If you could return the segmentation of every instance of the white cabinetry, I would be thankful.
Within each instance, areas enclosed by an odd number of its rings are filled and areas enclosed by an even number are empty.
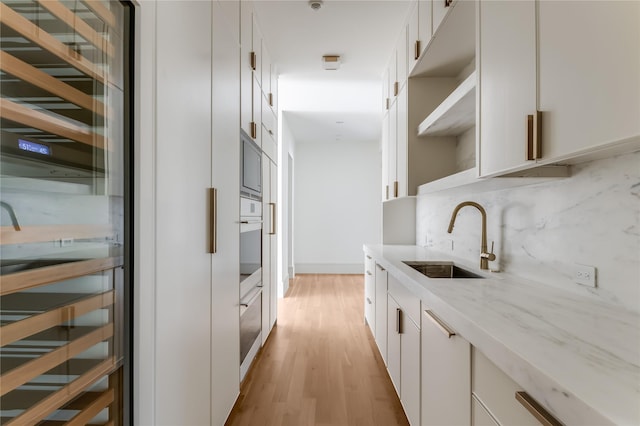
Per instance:
[[[538,53],[539,109],[542,113],[542,152],[545,159],[563,158],[581,151],[594,149],[631,138],[640,139],[640,1],[598,1],[586,2],[538,1]],[[573,23],[567,32],[568,22]]]
[[[432,1],[420,0],[414,3],[409,16],[408,25],[408,39],[407,43],[408,51],[408,71],[410,72],[417,63],[419,58],[425,50],[431,38],[432,32],[432,23],[431,19],[432,9]]]
[[[157,214],[155,220],[157,235],[155,274],[154,373],[152,395],[153,419],[164,424],[224,424],[239,392],[239,322],[238,291],[239,261],[238,195],[239,189],[239,152],[237,144],[227,143],[238,139],[239,103],[238,23],[228,19],[215,2],[191,2],[184,4],[173,2],[157,2],[156,9],[155,65],[157,69],[156,94],[155,165]],[[217,227],[217,253],[208,253],[211,226]],[[212,187],[217,188],[217,216],[209,207]],[[175,141],[189,141],[189,148]]]
[[[263,178],[263,209],[262,264],[262,333],[263,344],[267,340],[268,336],[276,321],[277,317],[277,280],[276,276],[277,270],[277,242],[276,238],[277,228],[276,205],[277,197],[277,165],[264,153],[262,158]]]
[[[495,365],[483,354],[474,347],[472,357],[472,384],[474,411],[473,425],[480,425],[491,424],[490,419],[497,425],[539,426],[541,422],[538,418],[547,420],[549,425],[558,425],[562,424],[546,410],[522,391],[521,387]]]
[[[530,0],[521,2],[479,2],[479,44],[481,149],[480,176],[500,175],[507,172],[563,160],[632,142],[637,146],[640,139],[640,41],[640,2],[551,2]],[[574,22],[568,33],[567,22]]]
[[[420,425],[420,317],[420,300],[416,297],[393,276],[388,275],[388,307],[387,312],[388,316],[387,339],[387,367],[410,424]]]
[[[375,262],[369,255],[365,255],[365,270],[364,281],[365,285],[364,292],[364,305],[365,321],[374,336],[376,331],[376,287]]]
[[[479,44],[478,59],[480,94],[480,148],[479,175],[484,176],[523,165],[527,163],[528,135],[527,118],[536,112],[536,72],[535,35],[536,29],[534,1],[503,2],[497,1],[488,1],[479,3]]]
[[[439,317],[428,308],[423,310],[422,337],[422,360],[421,364],[422,384],[422,425],[445,426],[469,425],[471,421],[471,370],[471,346],[467,341],[457,334]]]
[[[401,333],[400,335],[402,316],[402,312],[400,307],[396,300],[388,293],[387,308],[387,367],[390,377],[398,395],[401,395],[400,381],[401,357]]]
[[[375,298],[376,302],[375,315],[375,339],[379,350],[385,364],[387,364],[387,298],[388,284],[387,286],[388,276],[387,271],[380,265],[376,263],[375,268]]]

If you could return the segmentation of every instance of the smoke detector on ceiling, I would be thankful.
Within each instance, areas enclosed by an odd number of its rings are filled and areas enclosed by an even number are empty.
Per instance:
[[[340,63],[341,59],[339,55],[325,55],[322,57],[323,69],[328,70],[338,70],[340,67]]]
[[[320,9],[322,7],[323,3],[323,1],[321,0],[309,0],[309,5],[312,9],[316,11]]]

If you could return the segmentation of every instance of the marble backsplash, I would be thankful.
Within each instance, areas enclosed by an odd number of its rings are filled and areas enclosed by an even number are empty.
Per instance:
[[[473,192],[473,185],[467,194],[440,192],[418,196],[416,211],[416,243],[470,262],[479,263],[481,220],[479,211],[471,206],[460,209],[452,235],[446,232],[453,208],[460,202],[469,200],[480,203],[487,212],[487,231],[489,247],[495,242],[496,261],[490,263],[491,268],[534,281],[613,302],[635,311],[640,311],[640,152],[571,166],[571,177],[528,186],[484,192]],[[597,288],[585,287],[573,281],[576,264],[597,267]]]

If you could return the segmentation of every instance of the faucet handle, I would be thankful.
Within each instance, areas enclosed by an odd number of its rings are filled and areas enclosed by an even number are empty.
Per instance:
[[[491,250],[489,253],[481,253],[481,257],[486,259],[489,261],[495,261],[496,257],[496,256],[494,253],[494,241],[492,241]]]

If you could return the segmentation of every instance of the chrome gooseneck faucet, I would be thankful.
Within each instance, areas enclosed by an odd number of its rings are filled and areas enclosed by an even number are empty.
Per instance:
[[[491,252],[487,251],[486,221],[486,213],[483,207],[478,203],[471,201],[466,201],[457,205],[452,213],[447,233],[452,233],[452,232],[457,215],[460,209],[466,206],[472,206],[476,208],[480,211],[482,219],[481,240],[480,268],[484,270],[489,270],[488,263],[489,261],[493,261],[497,258],[493,252],[493,241]]]

